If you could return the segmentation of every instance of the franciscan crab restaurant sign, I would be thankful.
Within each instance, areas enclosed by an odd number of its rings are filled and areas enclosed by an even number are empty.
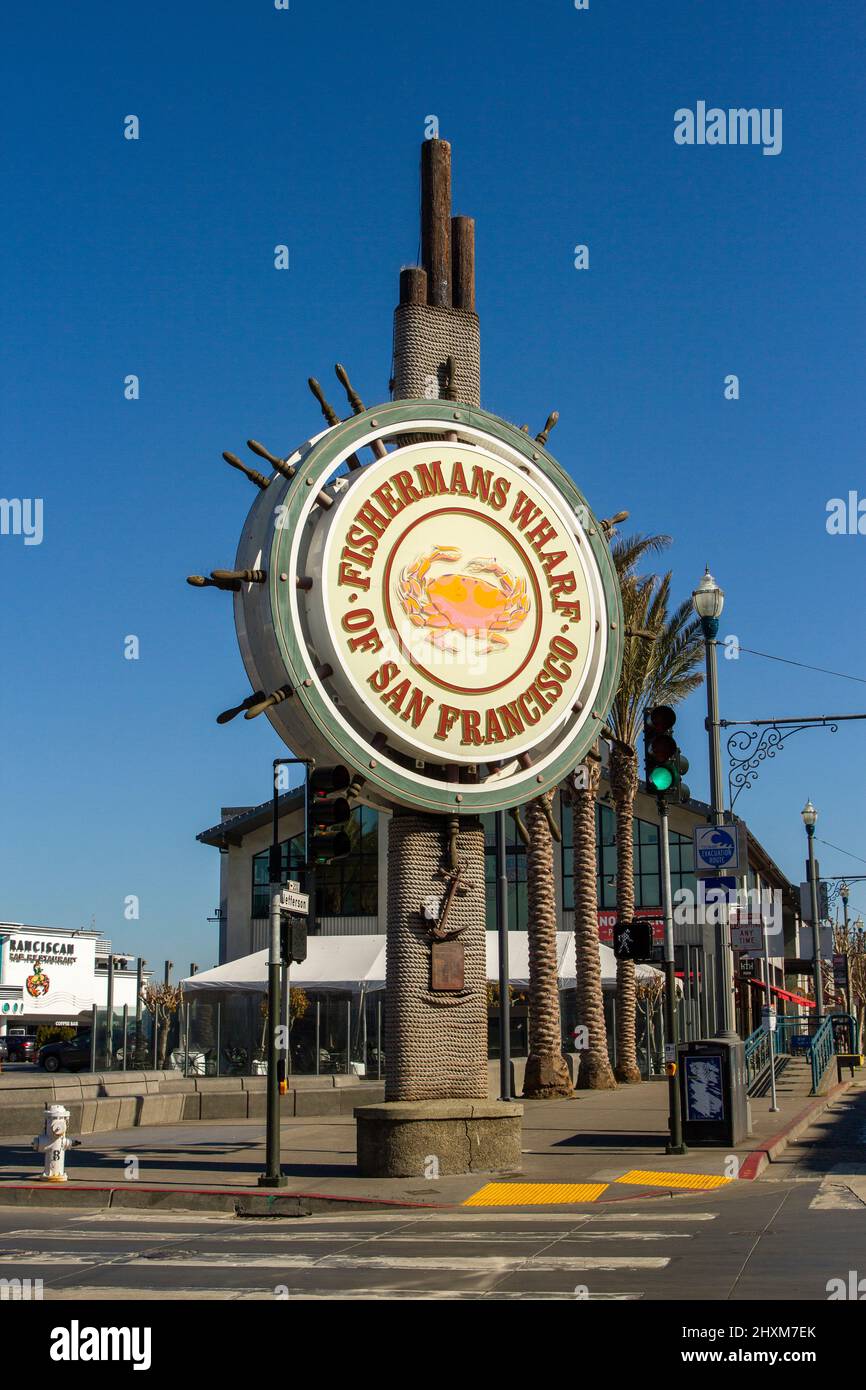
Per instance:
[[[0,937],[0,981],[5,986],[21,986],[26,1012],[54,1014],[59,1012],[75,1014],[92,1006],[94,993],[95,943],[92,938],[53,937],[43,934],[36,935],[17,930]]]
[[[607,546],[584,500],[559,466],[523,433],[477,410],[447,411],[465,427],[442,437],[441,403],[393,403],[331,430],[296,456],[304,461],[275,510],[278,477],[254,505],[240,549],[237,567],[267,570],[268,584],[245,584],[236,607],[242,649],[255,688],[282,693],[269,716],[296,752],[313,748],[318,759],[349,763],[383,799],[433,810],[487,810],[528,799],[567,775],[596,737],[606,715],[620,658],[621,612]],[[363,467],[340,468],[359,432],[397,445]]]

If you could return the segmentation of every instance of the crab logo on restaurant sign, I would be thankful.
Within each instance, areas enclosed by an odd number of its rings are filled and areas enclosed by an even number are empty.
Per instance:
[[[365,794],[430,810],[480,811],[522,802],[567,775],[596,737],[610,701],[619,664],[622,617],[609,552],[579,493],[550,457],[524,434],[478,410],[452,411],[463,427],[442,438],[442,403],[394,403],[336,427],[298,452],[298,476],[286,485],[288,519],[273,525],[263,501],[282,480],[278,478],[254,505],[238,555],[238,568],[267,568],[268,586],[245,585],[236,606],[242,651],[256,689],[291,687],[292,694],[268,713],[295,752],[350,764],[366,779]],[[358,447],[359,436],[397,442],[392,451],[349,473],[334,467]],[[315,493],[333,483],[336,470],[340,477],[329,509],[315,505]]]

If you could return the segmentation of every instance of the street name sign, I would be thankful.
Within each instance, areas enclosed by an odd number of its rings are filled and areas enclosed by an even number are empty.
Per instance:
[[[309,915],[309,895],[285,887],[281,889],[279,903],[281,911],[302,915]]]

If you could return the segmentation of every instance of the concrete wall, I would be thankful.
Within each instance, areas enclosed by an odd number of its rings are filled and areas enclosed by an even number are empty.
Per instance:
[[[70,1112],[69,1133],[74,1136],[149,1125],[199,1121],[261,1119],[265,1118],[266,1084],[265,1077],[184,1078],[176,1072],[146,1071],[68,1074],[19,1073],[0,1076],[0,1136],[32,1137],[44,1130],[44,1106],[61,1102]],[[384,1083],[361,1081],[353,1076],[336,1075],[325,1077],[292,1077],[288,1093],[281,1098],[281,1114],[285,1117],[308,1115],[351,1115],[355,1105],[380,1102],[384,1097]]]

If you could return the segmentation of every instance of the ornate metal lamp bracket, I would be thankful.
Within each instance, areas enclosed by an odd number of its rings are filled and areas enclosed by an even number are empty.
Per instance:
[[[719,720],[720,727],[736,730],[727,738],[729,807],[732,811],[740,792],[754,785],[764,763],[782,751],[788,739],[801,731],[823,726],[834,733],[838,731],[838,723],[829,718],[816,718],[811,720],[739,721]]]

